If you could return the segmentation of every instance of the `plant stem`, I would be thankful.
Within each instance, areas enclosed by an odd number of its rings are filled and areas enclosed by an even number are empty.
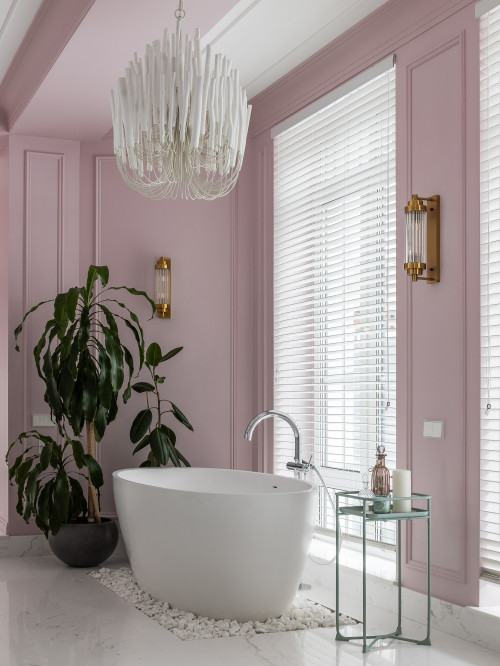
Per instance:
[[[97,497],[96,491],[90,477],[90,472],[88,478],[88,522],[93,523],[95,522],[100,523],[101,521]],[[86,421],[87,441],[87,451],[95,460],[95,444],[94,423],[92,422]]]

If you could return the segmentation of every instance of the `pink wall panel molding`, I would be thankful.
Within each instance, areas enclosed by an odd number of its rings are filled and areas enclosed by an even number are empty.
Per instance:
[[[9,400],[9,442],[14,440],[20,432],[31,427],[33,413],[48,414],[48,409],[43,399],[43,387],[35,369],[32,351],[42,331],[42,326],[50,312],[50,304],[34,314],[23,331],[20,354],[14,351],[13,330],[27,310],[40,301],[53,298],[58,291],[77,284],[78,268],[79,146],[78,142],[15,137],[10,138],[9,190],[10,194],[9,232],[9,395],[17,398]],[[33,529],[25,524],[15,511],[15,488],[9,488],[9,534],[32,533]]]
[[[410,308],[412,312],[412,326],[408,328],[409,374],[410,389],[406,409],[408,423],[406,460],[412,470],[415,482],[432,484],[436,489],[429,489],[435,500],[434,515],[439,522],[454,527],[454,542],[458,548],[433,553],[433,573],[461,583],[465,582],[465,524],[462,517],[466,514],[466,492],[455,493],[454,487],[465,489],[466,401],[465,366],[466,359],[465,338],[465,215],[465,45],[463,32],[455,38],[439,46],[430,53],[407,65],[407,129],[408,193],[423,191],[423,187],[440,189],[449,220],[443,224],[442,243],[448,278],[435,296],[437,312],[429,312],[430,293],[424,292],[414,304],[413,289],[408,290]],[[453,406],[447,418],[447,442],[453,441],[453,449],[449,444],[444,452],[437,452],[452,473],[444,477],[440,474],[433,478],[437,453],[427,450],[430,446],[422,437],[422,416],[434,410],[433,401],[442,390],[453,395]],[[432,367],[443,362],[441,344],[434,353],[434,336],[430,336],[422,346],[417,343],[428,332],[429,324],[434,332],[438,329],[448,338],[453,356],[449,363],[457,369],[457,382],[449,385],[450,373],[436,379],[433,389],[422,391],[422,385],[432,373]],[[442,122],[446,117],[453,130],[449,145],[441,145],[442,124],[425,117],[415,129],[413,120],[422,106],[421,100],[431,97],[435,100],[434,104],[443,110]],[[420,534],[415,542],[413,525],[407,532],[407,566],[415,570],[425,571]],[[439,310],[447,312],[441,327],[437,318]],[[456,150],[453,170],[448,168],[454,146]],[[446,249],[457,240],[454,256]],[[440,175],[443,171],[451,176],[447,183]],[[450,495],[455,496],[452,504],[445,501]],[[449,308],[452,304],[457,312],[452,314]],[[426,458],[432,455],[433,465]],[[451,330],[449,324],[452,319],[454,324]]]

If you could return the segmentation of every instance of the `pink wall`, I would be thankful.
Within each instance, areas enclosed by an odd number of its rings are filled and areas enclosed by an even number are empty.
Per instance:
[[[148,305],[139,299],[127,298],[128,305],[140,315],[148,342],[157,341],[165,351],[181,345],[185,349],[165,366],[167,377],[164,387],[164,396],[174,401],[187,415],[194,427],[193,434],[175,420],[170,424],[177,435],[177,445],[194,466],[232,467],[235,459],[235,432],[233,426],[234,391],[233,382],[233,357],[234,335],[232,324],[235,243],[232,219],[235,215],[235,200],[229,196],[212,202],[149,200],[126,187],[118,171],[110,143],[82,144],[81,174],[80,275],[82,281],[90,262],[108,265],[112,284],[133,286],[154,296],[154,265],[161,254],[172,259],[172,319],[166,320],[154,319],[148,322]],[[134,393],[129,403],[120,408],[119,418],[110,427],[99,449],[99,456],[108,482],[113,469],[139,465],[145,456],[132,457],[133,446],[129,440],[129,429],[135,415],[144,406],[144,397]],[[114,512],[111,483],[106,483],[103,492],[103,513]]]
[[[421,0],[417,3],[392,0],[254,99],[251,128],[254,159],[253,181],[257,192],[258,308],[256,399],[258,409],[272,407],[272,145],[270,127],[391,53],[396,53],[397,81],[397,146],[398,238],[398,400],[398,466],[412,469],[414,490],[433,495],[432,589],[435,596],[464,605],[478,603],[479,549],[478,545],[479,487],[479,288],[478,29],[472,1]],[[410,284],[402,268],[404,262],[403,207],[412,193],[441,195],[442,282],[438,285]],[[403,584],[421,591],[425,590],[426,536],[420,523],[404,537]],[[272,427],[260,432],[258,468],[269,470],[272,447]],[[444,440],[425,440],[422,435],[424,419],[445,420],[446,434]]]
[[[108,264],[113,284],[126,284],[153,292],[153,265],[161,253],[171,257],[173,276],[173,315],[170,321],[155,319],[144,324],[148,341],[155,339],[166,349],[182,344],[185,350],[169,363],[165,394],[179,404],[196,427],[193,434],[176,424],[180,447],[195,465],[271,470],[272,424],[261,426],[252,445],[243,440],[243,430],[253,414],[272,405],[272,143],[269,130],[273,125],[392,52],[397,54],[397,120],[398,212],[411,192],[442,195],[442,284],[435,286],[409,285],[401,269],[398,278],[398,465],[412,467],[415,490],[433,493],[433,589],[436,596],[465,605],[478,602],[478,467],[479,425],[476,398],[479,392],[478,159],[478,71],[477,30],[472,0],[391,0],[369,17],[256,98],[244,167],[237,188],[229,197],[215,202],[150,201],[126,188],[116,170],[109,141],[92,144],[21,137],[9,138],[9,441],[30,424],[31,414],[45,411],[39,379],[34,376],[31,352],[35,337],[36,317],[26,331],[22,354],[13,353],[12,330],[28,306],[84,279],[89,262]],[[135,394],[108,432],[98,452],[107,480],[103,495],[103,512],[114,514],[110,476],[113,469],[137,464],[128,435],[131,421],[143,402]],[[405,539],[404,584],[422,590],[424,543],[418,528]],[[446,420],[446,439],[431,444],[422,438],[423,418]],[[34,533],[15,513],[15,497],[10,494],[9,534]],[[5,368],[5,328],[0,330],[0,362]],[[398,238],[398,262],[403,263],[404,243]],[[141,315],[147,314],[142,304],[134,306]],[[0,291],[0,308],[4,302],[6,294]]]

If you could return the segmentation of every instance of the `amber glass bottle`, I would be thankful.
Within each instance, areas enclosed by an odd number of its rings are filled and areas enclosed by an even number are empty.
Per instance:
[[[386,497],[390,495],[390,474],[388,469],[385,464],[385,457],[386,459],[385,448],[382,444],[377,447],[377,462],[372,471],[372,489],[373,493],[376,497],[374,499],[374,513],[386,513],[390,512],[390,499],[378,500],[377,497]]]

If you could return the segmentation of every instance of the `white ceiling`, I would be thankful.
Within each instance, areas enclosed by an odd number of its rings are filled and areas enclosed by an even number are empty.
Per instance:
[[[172,15],[178,0],[96,0],[11,130],[16,133],[95,141],[105,135],[110,128],[109,91],[135,51],[143,53],[146,34],[148,42],[160,36],[165,26],[172,30],[176,22]],[[204,45],[211,43],[216,51],[228,56],[240,71],[242,83],[250,99],[256,95],[383,4],[386,0],[248,0],[194,0],[185,0],[186,19],[183,23],[183,30],[190,33],[199,20]],[[0,0],[0,81],[4,75],[42,1],[38,0]]]
[[[387,1],[385,0],[242,0],[211,30],[204,36],[204,43],[211,43],[217,51],[229,56],[240,71],[241,79],[250,99],[276,81]]]
[[[2,81],[18,49],[43,0],[0,0],[0,82]]]

